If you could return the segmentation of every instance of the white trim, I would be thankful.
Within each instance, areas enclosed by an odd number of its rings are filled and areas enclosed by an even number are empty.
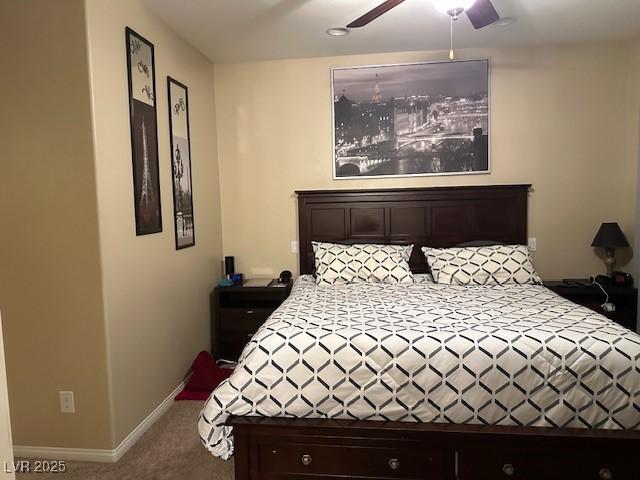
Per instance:
[[[175,396],[179,394],[184,388],[186,384],[186,380],[184,380],[135,428],[123,440],[113,451],[114,462],[118,461],[137,441],[162,415],[168,411],[175,401]]]
[[[46,458],[72,461],[101,462],[113,463],[118,461],[161,416],[168,411],[173,404],[175,396],[184,388],[187,380],[184,380],[138,425],[134,428],[120,444],[114,450],[102,449],[92,449],[30,446],[14,445],[14,454],[17,457],[30,458]]]
[[[114,450],[100,449],[84,449],[70,448],[48,447],[34,447],[30,446],[14,445],[14,456],[22,458],[39,458],[74,461],[99,462],[106,462],[108,463],[115,462]]]

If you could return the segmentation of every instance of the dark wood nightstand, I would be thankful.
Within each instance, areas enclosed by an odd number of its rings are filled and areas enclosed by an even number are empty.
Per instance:
[[[273,281],[271,285],[266,287],[248,287],[242,286],[222,287],[218,286],[210,294],[211,316],[211,347],[213,356],[217,359],[222,358],[236,361],[249,340],[269,316],[289,295],[293,282],[289,282],[286,286],[274,286],[277,281]]]
[[[603,286],[609,296],[609,302],[616,306],[616,310],[612,312],[604,312],[601,306],[605,301],[606,296],[598,286],[594,285],[570,285],[561,281],[544,281],[544,286],[561,296],[577,304],[582,305],[602,314],[621,325],[636,332],[637,304],[638,293],[637,288],[612,286]]]

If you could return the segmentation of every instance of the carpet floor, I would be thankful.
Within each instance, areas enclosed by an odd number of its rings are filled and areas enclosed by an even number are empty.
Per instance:
[[[197,432],[197,423],[198,415],[203,403],[199,401],[181,401],[174,404],[138,441],[117,463],[66,462],[67,470],[64,474],[16,474],[17,480],[127,480],[132,479],[147,480],[172,480],[176,479],[193,480],[233,480],[233,460],[224,461],[212,456],[201,444]]]

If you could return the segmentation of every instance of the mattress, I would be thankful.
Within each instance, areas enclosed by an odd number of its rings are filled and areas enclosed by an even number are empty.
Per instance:
[[[230,415],[352,419],[611,429],[640,429],[640,336],[594,312],[570,302],[539,285],[457,286],[434,284],[423,276],[413,285],[387,285],[371,283],[317,286],[310,275],[298,278],[288,299],[271,316],[245,347],[235,372],[214,391],[203,407],[198,425],[202,442],[214,455],[227,459],[233,452],[232,430],[224,423]]]

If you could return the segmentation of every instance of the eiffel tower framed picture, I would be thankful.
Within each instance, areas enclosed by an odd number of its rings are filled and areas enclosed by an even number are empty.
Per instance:
[[[133,176],[134,209],[135,215],[136,235],[143,235],[161,232],[162,228],[158,151],[154,45],[128,27],[125,28],[127,61]]]
[[[189,121],[188,87],[171,77],[167,77],[169,120],[170,139],[172,163],[175,242],[177,251],[195,245],[193,205],[192,194],[191,157]]]

